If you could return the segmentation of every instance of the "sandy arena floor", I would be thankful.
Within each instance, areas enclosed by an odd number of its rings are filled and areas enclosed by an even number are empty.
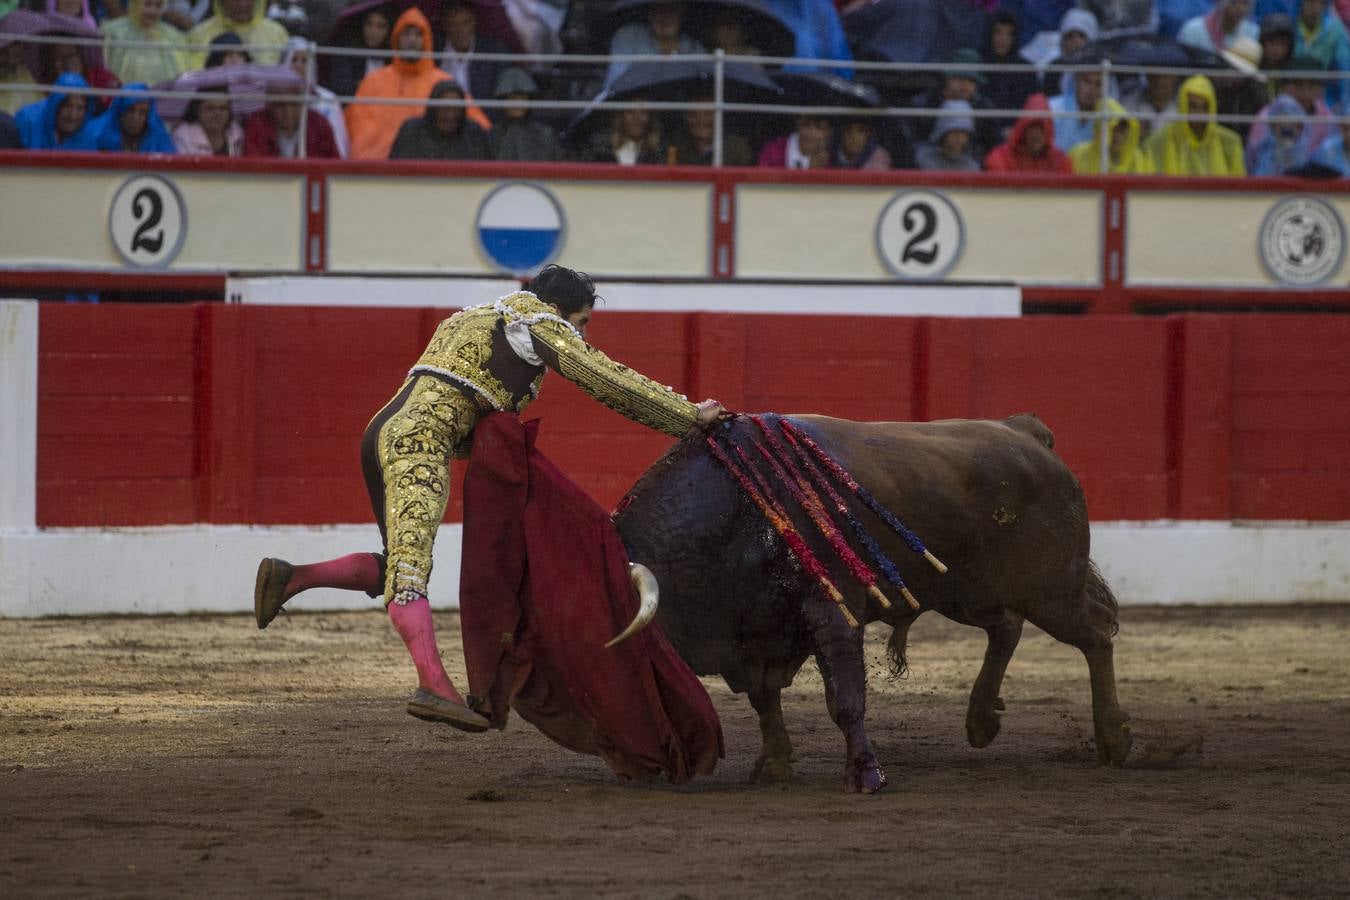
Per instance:
[[[1122,706],[1133,715],[1135,750],[1127,769],[1103,770],[1094,763],[1086,667],[1079,654],[1029,627],[1004,684],[1004,731],[988,750],[964,744],[965,698],[982,658],[984,634],[928,615],[911,632],[911,676],[887,680],[880,659],[886,628],[873,626],[870,732],[893,787],[870,799],[841,793],[842,739],[825,714],[819,676],[808,668],[784,698],[798,759],[795,784],[760,787],[745,783],[760,742],[750,704],[708,680],[727,735],[728,757],[714,776],[683,786],[623,786],[596,760],[559,749],[516,718],[506,732],[474,737],[417,721],[401,711],[413,677],[396,636],[381,614],[292,614],[260,634],[247,617],[0,621],[0,896],[530,896],[759,897],[836,896],[1345,897],[1350,872],[1350,606],[1263,609],[1125,609],[1116,653]],[[441,615],[442,648],[459,680],[457,619]]]

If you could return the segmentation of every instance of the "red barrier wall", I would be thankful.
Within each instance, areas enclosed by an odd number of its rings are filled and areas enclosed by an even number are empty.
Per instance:
[[[1093,519],[1350,519],[1350,358],[1350,316],[1205,316],[980,320],[613,313],[600,312],[590,332],[592,341],[618,359],[697,398],[712,395],[734,409],[824,413],[860,419],[987,418],[1034,410],[1054,429],[1058,450],[1084,483]],[[370,515],[359,471],[358,442],[365,424],[395,390],[444,311],[262,308],[215,305],[189,307],[51,305],[41,308],[37,522],[44,526],[156,525],[188,522],[298,524],[369,521]],[[549,375],[542,398],[528,413],[546,419],[541,446],[603,504],[612,505],[670,441],[597,405],[556,375]]]

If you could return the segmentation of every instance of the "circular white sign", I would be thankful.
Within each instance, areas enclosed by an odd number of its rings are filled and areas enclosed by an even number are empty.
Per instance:
[[[116,191],[109,210],[109,234],[116,251],[128,265],[140,268],[161,268],[170,264],[180,251],[187,233],[187,218],[185,205],[175,185],[161,176],[143,174],[130,176]]]
[[[1286,284],[1298,286],[1311,286],[1323,283],[1339,270],[1345,251],[1344,225],[1336,210],[1323,200],[1308,195],[1283,199],[1266,214],[1260,229],[1258,249],[1262,262],[1272,277]]]
[[[883,263],[896,277],[907,280],[934,280],[942,278],[959,260],[964,246],[964,228],[958,209],[944,194],[926,190],[901,191],[886,205],[878,219],[876,229],[876,249]]]
[[[507,182],[492,190],[482,202],[476,215],[476,229],[481,250],[498,270],[531,277],[561,252],[566,236],[566,223],[561,205],[551,192],[542,186],[526,182]]]

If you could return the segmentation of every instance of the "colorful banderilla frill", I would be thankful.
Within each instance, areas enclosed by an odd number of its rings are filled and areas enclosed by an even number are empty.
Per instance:
[[[826,569],[797,532],[791,521],[772,500],[770,495],[763,494],[751,479],[731,458],[719,444],[714,436],[708,435],[706,443],[715,459],[722,465],[774,528],[806,571],[817,583],[831,601],[835,603],[850,627],[858,628],[858,621],[848,608],[841,593],[831,580]],[[754,472],[753,467],[747,467],[749,471]]]

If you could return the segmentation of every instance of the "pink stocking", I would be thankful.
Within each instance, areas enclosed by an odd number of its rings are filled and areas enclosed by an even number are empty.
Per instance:
[[[429,603],[425,597],[421,597],[406,604],[390,603],[387,608],[390,619],[406,645],[418,673],[419,686],[439,696],[460,704],[465,702],[451,682],[440,658],[437,646]]]
[[[336,559],[305,565],[295,565],[286,589],[287,598],[311,588],[322,587],[350,590],[360,590],[373,595],[382,593],[383,588],[378,557],[371,553],[354,553]]]

